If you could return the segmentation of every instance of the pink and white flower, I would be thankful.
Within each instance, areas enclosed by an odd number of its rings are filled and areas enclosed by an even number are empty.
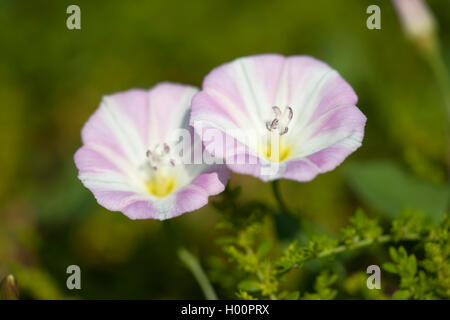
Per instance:
[[[224,190],[229,174],[225,166],[211,166],[200,164],[186,164],[179,159],[179,155],[175,151],[177,142],[171,134],[179,129],[188,129],[189,110],[192,97],[199,91],[191,86],[162,82],[149,90],[135,89],[110,95],[104,97],[99,107],[87,122],[82,130],[82,139],[83,145],[76,153],[74,159],[79,172],[79,178],[86,187],[91,190],[100,205],[112,211],[120,211],[132,219],[145,219],[150,218],[162,220],[174,217],[200,208],[208,203],[208,196],[217,194]],[[201,144],[191,148],[189,152],[194,152]]]
[[[296,56],[286,57],[275,54],[265,54],[240,58],[213,69],[204,79],[202,90],[193,99],[190,123],[202,138],[207,151],[223,159],[229,168],[236,172],[255,176],[265,181],[283,178],[299,181],[309,181],[315,178],[317,174],[332,170],[361,145],[366,118],[362,112],[356,107],[357,97],[353,89],[338,73],[325,63],[308,56]],[[217,136],[217,132],[222,135],[221,141],[204,137]],[[251,132],[257,138],[248,140],[248,136],[241,132]],[[235,160],[238,156],[245,159],[244,163]],[[275,166],[277,170],[266,170]]]

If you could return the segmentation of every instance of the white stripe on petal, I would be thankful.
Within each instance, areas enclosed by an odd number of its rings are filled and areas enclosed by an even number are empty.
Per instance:
[[[135,192],[134,188],[131,187],[128,181],[125,176],[116,172],[108,170],[104,170],[94,173],[80,173],[79,178],[85,185],[87,187],[95,189],[115,191],[126,191]]]
[[[291,132],[291,136],[297,136],[309,121],[315,110],[315,109],[319,104],[322,98],[322,90],[328,80],[332,78],[337,74],[334,70],[328,69],[324,69],[319,72],[314,72],[306,83],[297,84],[294,90],[295,93],[289,102],[289,106],[294,110],[293,120],[291,121],[293,129]]]
[[[102,156],[116,166],[127,178],[131,189],[136,192],[141,192],[144,190],[142,180],[138,172],[137,168],[128,162],[123,160],[121,157],[116,154],[111,150],[100,145],[92,144],[86,144],[86,147],[96,152]]]
[[[148,94],[149,104],[149,123],[148,138],[149,144],[146,148],[152,148],[157,144],[167,142],[166,140],[173,130],[181,128],[185,128],[189,121],[189,117],[188,110],[189,110],[192,98],[199,90],[195,87],[170,83],[160,83],[151,89]]]
[[[243,98],[251,118],[253,127],[259,131],[264,132],[265,121],[262,117],[262,112],[265,108],[269,109],[270,105],[264,90],[262,83],[262,79],[255,79],[254,77],[256,74],[254,66],[251,59],[247,58],[237,59],[234,65],[236,78],[238,82],[237,85]]]
[[[274,105],[280,107],[278,108],[283,108],[289,105],[289,69],[288,64],[286,59],[284,59],[284,61],[279,81],[277,93],[276,98]]]
[[[113,100],[108,97],[104,97],[103,101],[100,107],[100,114],[110,128],[116,139],[133,165],[138,166],[145,158],[145,154],[146,148],[141,137],[127,116],[123,114],[121,114],[118,107]]]
[[[361,142],[363,137],[363,133],[359,132],[349,132],[343,129],[343,130],[327,133],[308,140],[307,144],[299,147],[299,149],[296,154],[296,157],[302,158],[310,155],[335,145],[342,145],[348,147],[348,149],[355,150],[361,146]]]

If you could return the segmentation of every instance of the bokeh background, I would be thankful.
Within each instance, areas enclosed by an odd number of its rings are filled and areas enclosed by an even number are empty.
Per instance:
[[[215,66],[241,56],[261,53],[308,54],[325,61],[340,72],[360,96],[358,105],[368,118],[363,146],[334,171],[321,175],[309,183],[281,182],[281,190],[290,207],[301,210],[302,214],[328,232],[333,233],[348,223],[348,219],[359,206],[379,219],[390,219],[406,208],[417,209],[436,221],[447,210],[448,196],[446,155],[448,150],[447,128],[442,96],[429,65],[411,42],[406,39],[390,1],[363,0],[327,1],[276,0],[128,1],[34,1],[0,0],[0,277],[12,272],[18,280],[23,298],[38,299],[68,298],[85,299],[156,299],[203,298],[201,291],[189,271],[185,269],[170,246],[171,238],[159,221],[133,221],[118,213],[109,212],[98,205],[92,195],[78,180],[72,156],[80,144],[80,129],[99,103],[102,95],[135,87],[148,88],[163,80],[200,85],[203,77]],[[214,241],[217,231],[214,226],[221,215],[209,204],[200,210],[174,219],[173,224],[184,245],[197,255],[208,271],[209,257],[221,251]],[[450,1],[428,0],[429,4],[436,17],[444,60],[450,66]],[[269,185],[247,176],[232,175],[231,186],[243,186],[243,200],[261,199],[275,206]],[[66,287],[66,267],[72,264],[80,265],[82,272],[82,291],[69,291]],[[66,29],[66,7],[71,4],[80,5],[82,30]],[[381,30],[366,29],[366,7],[375,3],[381,7]],[[218,288],[219,296],[228,297]]]

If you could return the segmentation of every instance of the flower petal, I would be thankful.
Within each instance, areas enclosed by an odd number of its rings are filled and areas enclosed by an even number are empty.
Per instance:
[[[99,204],[112,211],[120,211],[132,219],[146,219],[150,218],[162,220],[174,217],[189,211],[195,210],[208,203],[208,196],[223,191],[229,177],[229,171],[225,166],[186,165],[169,161],[174,167],[169,167],[176,180],[176,187],[167,196],[149,192],[148,179],[144,170],[151,170],[148,166],[147,150],[166,143],[176,129],[188,129],[183,132],[193,133],[192,128],[188,128],[188,120],[190,103],[193,96],[198,90],[191,86],[168,83],[161,83],[148,90],[134,89],[104,97],[99,107],[86,123],[82,131],[83,146],[75,153],[74,160],[79,172],[78,178],[94,195]],[[191,147],[188,153],[203,149],[201,143]],[[167,147],[163,155],[168,155],[169,148]]]
[[[208,203],[208,197],[219,193],[223,191],[229,178],[229,170],[224,166],[215,166],[208,169],[195,178],[190,184],[184,187],[174,194],[155,202],[145,201],[137,201],[129,205],[122,210],[126,215],[133,219],[146,219],[151,218],[160,220],[164,220],[176,217],[184,213],[193,211],[202,207]]]
[[[187,128],[189,117],[189,111],[192,98],[199,90],[193,86],[164,82],[157,85],[150,90],[148,94],[149,108],[150,116],[148,120],[150,129],[149,134],[149,143],[148,147],[152,146],[156,144],[165,142],[173,130],[181,128]]]
[[[280,55],[268,54],[240,58],[217,67],[205,78],[201,92],[196,95],[192,101],[191,124],[204,140],[206,149],[217,156],[225,159],[228,167],[236,172],[250,174],[260,178],[265,181],[283,177],[300,181],[311,180],[319,173],[334,169],[347,156],[361,145],[366,118],[356,106],[357,97],[353,89],[338,73],[325,63],[308,56],[300,56],[284,57]],[[284,142],[293,149],[290,156],[277,165],[278,170],[269,176],[264,173],[269,165],[267,155],[254,148],[243,135],[238,134],[239,130],[253,129],[260,139],[268,134],[267,125],[287,107],[292,109],[292,118],[284,122],[283,133]],[[239,153],[236,148],[246,149],[245,156],[255,163],[231,163],[227,161]],[[207,140],[203,135],[204,131],[217,130],[222,133],[222,141]],[[225,142],[225,137],[231,137],[235,143]]]

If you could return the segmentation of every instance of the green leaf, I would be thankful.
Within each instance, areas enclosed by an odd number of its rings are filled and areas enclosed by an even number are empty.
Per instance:
[[[393,162],[385,160],[386,161],[373,161],[347,164],[346,173],[346,177],[349,184],[352,189],[364,202],[392,219],[397,218],[402,210],[407,209],[412,209],[422,211],[434,222],[439,222],[445,213],[448,202],[449,190],[449,186],[440,186],[427,183],[418,180],[411,176],[397,164]]]
[[[250,292],[257,292],[261,290],[261,286],[260,286],[259,282],[252,280],[243,280],[245,281],[241,281],[238,285],[238,289]]]
[[[408,268],[408,272],[412,275],[414,275],[417,271],[417,264],[416,257],[414,255],[410,255],[408,259],[408,265],[407,263]]]
[[[411,294],[408,290],[398,290],[392,295],[393,299],[398,300],[405,300],[410,298]]]
[[[408,254],[406,250],[402,245],[401,247],[399,247],[397,251],[398,257],[398,259],[399,261],[404,260],[408,258]]]
[[[271,238],[266,238],[266,239],[262,241],[257,250],[257,255],[260,259],[261,258],[267,255],[270,250],[272,246],[272,242]]]
[[[390,255],[393,261],[398,261],[398,255],[396,250],[395,247],[390,247],[389,250]]]
[[[397,268],[395,264],[388,262],[383,264],[383,269],[388,272],[393,273],[397,273]]]

